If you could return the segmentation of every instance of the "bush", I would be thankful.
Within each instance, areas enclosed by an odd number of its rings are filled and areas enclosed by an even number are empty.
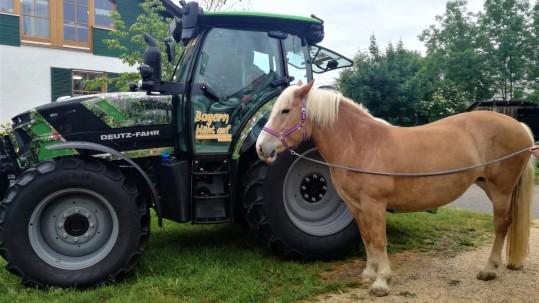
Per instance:
[[[7,123],[0,123],[0,134],[1,136],[6,135],[11,135],[12,131],[11,124],[10,122],[5,122]]]

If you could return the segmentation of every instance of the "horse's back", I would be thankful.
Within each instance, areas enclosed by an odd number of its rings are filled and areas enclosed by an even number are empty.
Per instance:
[[[407,128],[395,128],[392,130],[400,140],[419,141],[427,141],[440,146],[452,146],[459,145],[463,148],[473,148],[467,144],[470,144],[479,149],[489,149],[503,147],[516,150],[531,146],[533,139],[527,129],[522,126],[520,122],[509,116],[491,111],[474,111],[451,116],[432,123],[420,126]]]
[[[473,112],[463,113],[455,116],[440,120],[440,124],[445,124],[449,127],[457,127],[468,133],[473,137],[477,147],[493,151],[498,148],[500,153],[514,152],[530,146],[533,144],[533,138],[528,129],[515,119],[507,115],[490,111],[475,111]]]
[[[373,147],[372,151],[378,154],[378,159],[385,159],[383,164],[379,163],[375,166],[385,171],[400,172],[437,172],[463,168],[492,161],[531,146],[533,142],[528,131],[520,123],[511,117],[493,112],[482,111],[459,114],[422,126],[406,128],[387,128],[387,139],[383,148]],[[512,179],[519,175],[529,156],[526,152],[504,161],[504,164],[496,164],[456,174],[416,178],[391,178],[387,184],[393,184],[388,189],[392,194],[388,195],[388,206],[398,209],[415,210],[436,207],[450,202],[459,196],[478,179],[489,179],[501,175],[503,179]]]

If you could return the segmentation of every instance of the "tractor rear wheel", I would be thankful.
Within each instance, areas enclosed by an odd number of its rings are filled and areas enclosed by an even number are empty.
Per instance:
[[[276,163],[269,165],[257,159],[250,167],[245,179],[243,204],[246,219],[262,240],[272,249],[283,256],[300,259],[324,259],[343,256],[347,252],[361,243],[361,237],[355,221],[345,204],[338,195],[331,182],[331,177],[328,167],[306,160],[294,157],[288,153],[283,153],[277,157]],[[322,159],[317,150],[311,143],[303,143],[295,151],[308,157]]]
[[[119,169],[111,165],[106,165],[96,159],[82,159],[73,156],[43,162],[23,173],[9,190],[0,206],[0,252],[7,262],[6,268],[11,272],[21,277],[23,285],[70,287],[84,288],[105,283],[115,279],[119,274],[131,271],[147,244],[149,233],[149,212],[146,204],[134,183],[123,175]]]

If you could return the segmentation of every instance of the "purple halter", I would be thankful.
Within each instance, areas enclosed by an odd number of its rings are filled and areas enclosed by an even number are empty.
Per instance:
[[[301,116],[301,120],[299,124],[289,130],[284,132],[285,133],[280,134],[264,126],[262,130],[267,132],[276,137],[280,140],[287,150],[292,151],[292,150],[288,145],[285,140],[285,137],[300,129],[304,128],[306,117],[306,102],[305,97],[302,101]],[[306,134],[304,130],[303,131],[303,140],[307,139],[306,138]]]

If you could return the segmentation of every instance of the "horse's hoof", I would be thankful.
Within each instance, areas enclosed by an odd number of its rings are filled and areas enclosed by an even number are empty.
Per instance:
[[[373,285],[373,286],[370,291],[370,294],[375,296],[380,297],[387,296],[389,293],[389,287],[378,287]]]
[[[377,279],[373,284],[371,289],[370,291],[371,295],[378,296],[378,297],[387,296],[389,293],[390,288],[389,287],[386,281],[385,281],[381,279]]]
[[[522,265],[509,264],[508,262],[507,267],[508,269],[513,270],[518,270],[522,268],[524,266]]]
[[[497,276],[495,272],[484,272],[482,271],[478,273],[477,278],[477,279],[485,281],[494,280]]]

